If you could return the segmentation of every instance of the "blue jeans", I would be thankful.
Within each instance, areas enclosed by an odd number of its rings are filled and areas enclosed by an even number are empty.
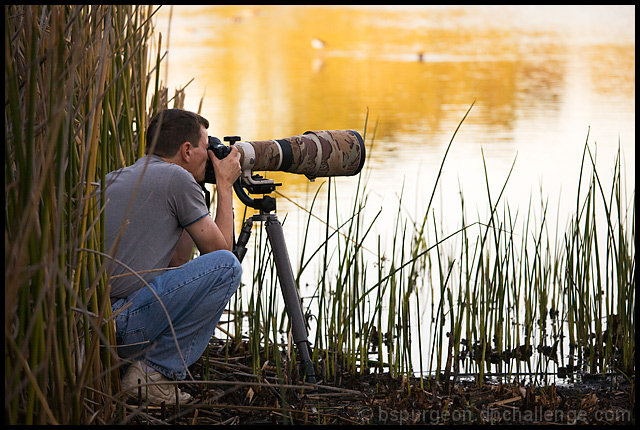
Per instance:
[[[141,359],[148,365],[169,378],[181,380],[186,376],[185,362],[188,367],[202,355],[229,300],[239,286],[242,270],[237,258],[229,251],[222,250],[205,254],[175,269],[167,271],[153,279],[149,284],[160,299],[171,319],[176,336],[174,337],[165,311],[149,287],[145,286],[125,298],[119,299],[112,303],[113,314],[124,308],[116,317],[116,339],[119,346],[118,353],[121,358]],[[176,339],[183,357],[183,361],[176,346]]]

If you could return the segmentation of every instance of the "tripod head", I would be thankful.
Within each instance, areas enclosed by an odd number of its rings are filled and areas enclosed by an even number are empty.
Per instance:
[[[264,178],[259,175],[251,175],[249,179],[252,182],[244,182],[247,180],[242,176],[234,183],[233,188],[240,201],[247,206],[257,209],[264,213],[268,213],[274,211],[276,207],[276,199],[266,194],[273,192],[277,186],[282,185],[279,183],[275,183],[273,180]],[[245,187],[251,194],[263,194],[263,197],[255,199],[249,196],[245,190]]]
[[[276,187],[283,184],[276,183],[271,179],[267,179],[257,174],[252,174],[251,170],[243,169],[241,175],[234,184],[233,188],[240,201],[247,206],[260,210],[261,212],[268,213],[274,211],[276,207],[275,198],[267,195],[274,191]],[[232,145],[241,140],[240,136],[227,136],[223,139]],[[245,189],[252,194],[263,194],[263,198],[254,199],[248,195]]]

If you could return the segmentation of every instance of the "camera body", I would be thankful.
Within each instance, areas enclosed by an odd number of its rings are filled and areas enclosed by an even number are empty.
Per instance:
[[[230,153],[231,149],[230,147],[223,144],[218,138],[209,135],[208,140],[208,148],[206,149],[213,151],[215,156],[219,159],[223,159]],[[213,165],[210,159],[207,159],[204,183],[216,183],[214,170]],[[225,137],[225,140],[229,140],[229,137]]]

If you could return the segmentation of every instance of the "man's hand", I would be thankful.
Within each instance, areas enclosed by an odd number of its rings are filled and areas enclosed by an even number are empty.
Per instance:
[[[232,145],[231,147],[231,152],[224,158],[220,160],[214,155],[213,151],[208,151],[209,157],[213,164],[216,180],[216,187],[231,185],[237,180],[241,173],[240,158],[240,154],[237,148]]]

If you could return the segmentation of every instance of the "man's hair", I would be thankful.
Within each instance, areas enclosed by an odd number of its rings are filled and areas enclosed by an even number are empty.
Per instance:
[[[188,141],[197,148],[201,137],[201,126],[204,126],[205,129],[209,127],[209,122],[201,116],[192,112],[180,109],[168,109],[159,113],[152,118],[147,129],[146,136],[146,143],[145,154],[151,152],[162,157],[172,157],[176,154],[183,143]]]

